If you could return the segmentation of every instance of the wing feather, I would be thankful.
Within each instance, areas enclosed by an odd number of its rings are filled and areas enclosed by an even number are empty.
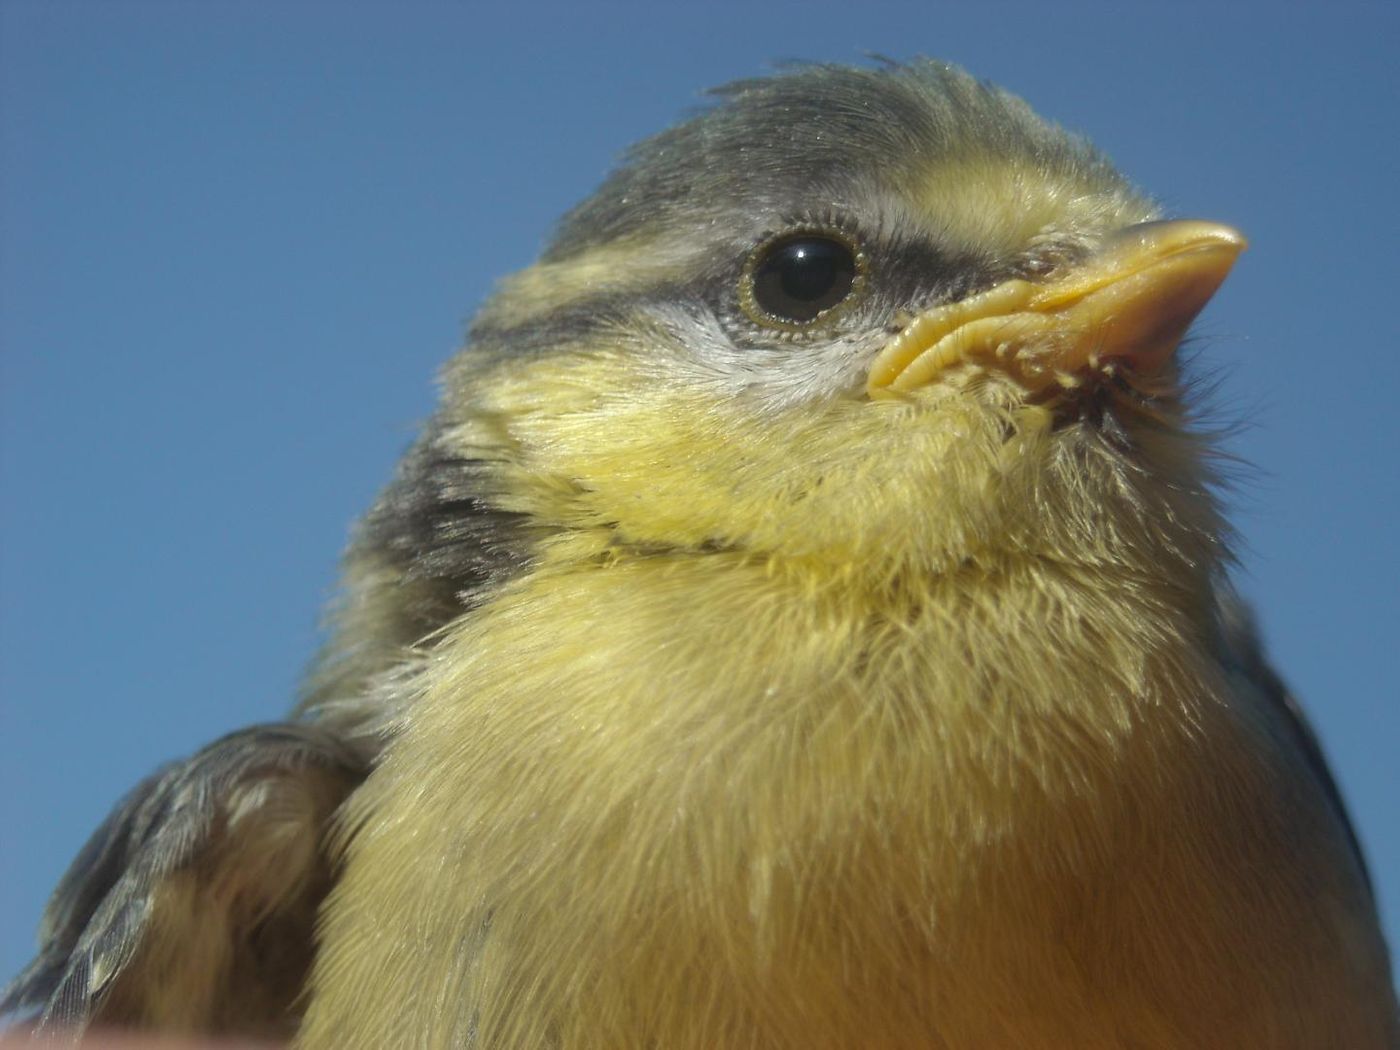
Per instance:
[[[312,955],[316,910],[334,875],[325,839],[330,816],[366,774],[368,761],[326,729],[310,722],[253,726],[222,738],[190,758],[164,767],[129,793],[86,843],[55,890],[40,925],[40,951],[27,968],[0,994],[0,1012],[37,1011],[37,1030],[79,1033],[92,1023],[259,1036],[284,1036],[294,1025],[293,1007]]]
[[[1323,790],[1350,845],[1354,861],[1364,883],[1374,899],[1374,889],[1361,845],[1339,787],[1332,773],[1319,740],[1298,700],[1269,662],[1251,609],[1230,587],[1221,584],[1216,591],[1217,617],[1224,643],[1224,662],[1250,681],[1268,703],[1278,723],[1285,727],[1316,781]]]

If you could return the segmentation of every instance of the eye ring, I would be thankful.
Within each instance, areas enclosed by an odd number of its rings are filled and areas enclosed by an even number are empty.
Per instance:
[[[787,333],[804,334],[826,327],[861,297],[868,279],[869,259],[855,238],[839,226],[829,223],[804,223],[764,237],[748,254],[739,280],[739,304],[745,315],[757,325]]]

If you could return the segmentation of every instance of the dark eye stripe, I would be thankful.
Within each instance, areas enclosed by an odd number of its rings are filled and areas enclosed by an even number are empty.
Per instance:
[[[595,341],[599,332],[636,325],[638,318],[658,306],[687,305],[715,313],[738,344],[816,334],[860,304],[873,306],[870,324],[881,327],[896,310],[917,310],[966,296],[1015,274],[982,258],[950,255],[921,239],[872,244],[867,251],[846,229],[817,224],[792,228],[765,241],[740,260],[718,247],[689,273],[664,277],[651,284],[569,297],[556,305],[539,304],[530,312],[479,313],[471,330],[471,352],[480,358],[517,357],[556,353]],[[823,305],[812,321],[798,322],[768,313],[758,302],[753,279],[765,261],[797,245],[830,240],[850,251],[857,267],[849,291],[831,307]],[[796,291],[811,293],[811,284]]]

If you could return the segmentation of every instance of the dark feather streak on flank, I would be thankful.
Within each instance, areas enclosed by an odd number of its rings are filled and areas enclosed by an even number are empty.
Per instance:
[[[382,553],[405,578],[442,581],[464,601],[485,583],[522,566],[526,557],[513,532],[520,522],[519,516],[494,508],[487,495],[488,464],[452,450],[442,422],[438,420],[408,453],[395,478],[363,521],[361,544]]]
[[[349,736],[360,739],[375,735],[385,704],[375,685],[375,678],[403,661],[405,654],[468,609],[488,589],[525,570],[530,560],[530,538],[522,517],[498,508],[490,498],[489,465],[452,448],[449,420],[440,415],[430,422],[401,462],[392,481],[357,528],[346,558],[346,589],[332,609],[333,639],[316,658],[297,710],[334,724]]]

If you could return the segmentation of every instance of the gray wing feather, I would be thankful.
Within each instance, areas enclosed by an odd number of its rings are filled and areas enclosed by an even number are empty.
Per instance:
[[[148,934],[157,892],[169,875],[192,866],[215,846],[214,838],[228,829],[234,799],[247,811],[250,788],[260,783],[294,781],[312,771],[333,776],[346,793],[365,776],[367,762],[324,728],[308,723],[284,723],[250,727],[220,739],[188,759],[165,767],[132,790],[86,843],[56,888],[41,921],[39,955],[0,995],[0,1014],[38,1009],[38,1029],[80,1031],[98,1015],[117,978],[125,972]]]
[[[1252,610],[1227,584],[1216,588],[1217,617],[1225,649],[1224,662],[1253,683],[1273,710],[1280,724],[1286,727],[1316,780],[1323,790],[1351,846],[1356,866],[1374,900],[1374,888],[1364,854],[1345,802],[1327,761],[1320,742],[1297,699],[1268,661]]]

